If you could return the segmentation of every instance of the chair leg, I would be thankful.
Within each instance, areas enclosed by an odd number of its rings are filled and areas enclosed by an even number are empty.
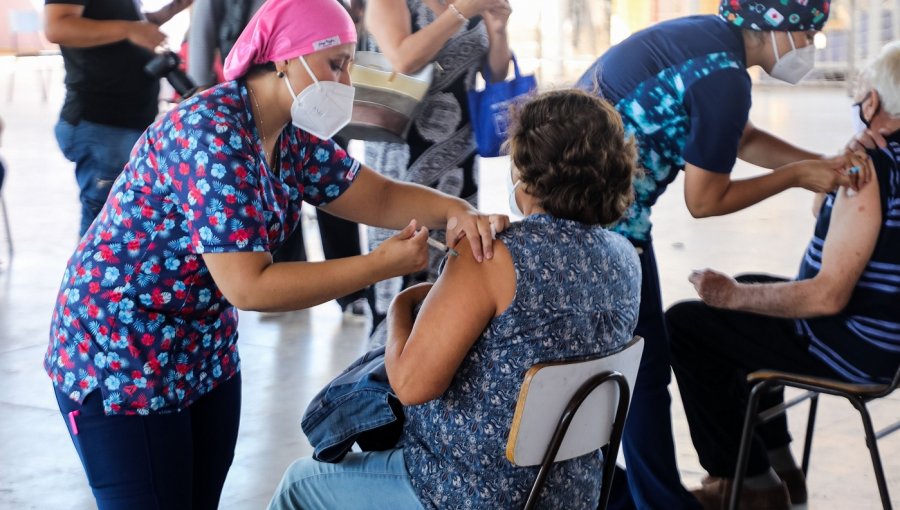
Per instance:
[[[753,387],[751,391],[745,417],[741,441],[736,468],[732,485],[732,491],[729,500],[729,504],[728,508],[731,510],[737,510],[739,503],[739,497],[746,472],[753,435],[757,422],[757,416],[759,400],[764,392],[768,390],[769,385],[764,382],[760,382]]]
[[[613,477],[615,472],[618,453],[624,431],[625,422],[630,400],[630,394],[627,385],[619,384],[619,400],[612,430],[608,449],[604,458],[601,489],[598,510],[607,510],[612,487]]]
[[[892,510],[892,505],[890,499],[883,469],[877,445],[877,440],[872,423],[871,418],[864,401],[857,397],[848,397],[848,398],[861,415],[865,433],[866,443],[870,453],[882,504],[884,510]]]
[[[806,431],[802,461],[802,471],[805,477],[808,479],[808,470],[811,451],[811,446],[813,437],[818,401],[818,394],[814,394],[810,399],[810,404]]]

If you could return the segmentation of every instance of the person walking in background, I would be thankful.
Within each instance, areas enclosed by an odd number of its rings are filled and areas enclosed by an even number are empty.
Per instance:
[[[675,510],[700,506],[682,485],[676,463],[671,424],[669,385],[671,379],[668,336],[665,328],[657,267],[652,243],[650,213],[656,200],[683,169],[686,206],[694,217],[718,216],[744,209],[786,189],[797,187],[825,193],[850,182],[842,173],[847,161],[842,157],[821,160],[821,155],[796,147],[754,126],[749,120],[751,101],[751,79],[746,69],[757,65],[774,78],[795,84],[814,67],[813,36],[828,19],[830,1],[785,2],[778,0],[722,0],[718,15],[694,16],[666,21],[636,33],[603,54],[579,80],[579,86],[611,101],[622,116],[628,134],[636,138],[643,173],[635,180],[636,202],[614,229],[629,238],[640,252],[643,274],[641,313],[636,333],[646,341],[623,440],[629,490],[612,495],[612,507]],[[752,178],[734,181],[730,174],[737,158],[774,171]]]
[[[156,12],[141,13],[133,0],[45,0],[44,19],[45,35],[49,41],[60,45],[66,72],[66,97],[55,131],[56,138],[64,156],[75,164],[75,176],[80,190],[81,216],[79,235],[84,234],[104,204],[112,184],[121,172],[137,139],[158,114],[159,79],[144,72],[144,66],[154,55],[153,50],[166,39],[158,27],[190,5],[192,0],[174,0]]]
[[[477,198],[478,165],[466,94],[474,85],[477,72],[487,65],[494,80],[505,80],[511,55],[508,43],[507,24],[512,10],[507,0],[368,0],[365,12],[365,25],[369,34],[370,49],[382,52],[397,72],[412,73],[433,62],[439,65],[434,80],[414,120],[406,144],[366,142],[365,162],[390,177],[434,188],[474,204]],[[382,322],[391,300],[402,288],[418,282],[435,280],[441,257],[434,252],[427,271],[399,280],[378,282],[370,293],[374,331]],[[391,231],[371,227],[368,232],[370,248],[392,235]],[[378,328],[373,338],[374,343],[383,343],[383,328]]]
[[[53,312],[44,366],[52,381],[60,411],[101,510],[178,509],[215,509],[234,454],[241,408],[241,367],[238,349],[238,309],[261,311],[299,310],[323,303],[377,281],[423,269],[428,261],[427,229],[449,227],[450,244],[465,235],[478,259],[492,258],[491,230],[505,230],[507,218],[482,216],[467,202],[430,189],[389,180],[353,159],[329,138],[350,120],[353,93],[348,72],[355,53],[356,31],[346,11],[334,0],[267,0],[241,35],[224,65],[227,81],[180,103],[143,134],[101,211],[68,261]],[[404,230],[367,255],[315,263],[299,262],[273,263],[271,254],[298,225],[303,201],[349,219]]]
[[[188,38],[187,67],[190,78],[204,90],[224,80],[224,76],[217,75],[221,70],[221,61],[225,59],[252,15],[260,8],[264,0],[195,0]],[[362,254],[358,224],[329,214],[320,209],[315,211],[325,259],[332,259],[348,257]],[[302,225],[298,227],[273,255],[274,262],[307,261],[307,254],[304,241]],[[366,290],[362,289],[337,298],[337,303],[349,318],[365,319],[367,307]],[[362,5],[345,5],[357,28],[358,42],[360,38]],[[347,148],[347,140],[336,138],[338,145]]]

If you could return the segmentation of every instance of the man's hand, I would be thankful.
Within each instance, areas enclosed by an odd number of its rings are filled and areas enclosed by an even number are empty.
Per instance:
[[[735,308],[738,289],[738,284],[735,279],[723,273],[709,269],[694,270],[689,276],[689,280],[694,286],[697,291],[700,298],[708,305],[718,308]]]

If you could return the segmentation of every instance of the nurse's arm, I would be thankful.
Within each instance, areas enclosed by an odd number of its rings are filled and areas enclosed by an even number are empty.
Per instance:
[[[425,269],[428,262],[427,229],[421,229],[416,233],[417,225],[412,223],[368,254],[319,262],[290,262],[274,263],[269,252],[204,253],[202,257],[216,285],[228,301],[239,309],[258,311],[288,311],[308,308],[351,293],[385,279],[404,275]]]
[[[738,150],[738,157],[742,160],[760,167],[771,169],[778,168],[788,164],[803,160],[820,159],[822,155],[802,149],[764,130],[758,128],[748,120],[740,140]]]
[[[403,228],[412,219],[432,230],[446,229],[447,244],[452,248],[464,237],[468,239],[473,256],[479,261],[493,257],[493,244],[492,225],[496,232],[501,232],[510,224],[506,216],[481,214],[466,201],[417,184],[396,181],[383,176],[363,165],[351,186],[335,200],[321,208],[333,215],[359,223],[393,229]]]
[[[785,190],[794,187],[801,187],[814,192],[829,192],[840,186],[850,185],[850,180],[838,168],[834,168],[832,160],[820,160],[816,159],[791,163],[769,173],[745,179],[732,180],[731,174],[712,172],[689,163],[685,164],[685,179],[684,190],[685,202],[692,216],[699,218],[729,214],[744,209]]]
[[[390,306],[387,317],[388,337],[386,348],[385,363],[390,384],[400,401],[406,405],[420,404],[439,397],[446,391],[463,360],[493,318],[503,313],[513,300],[516,292],[516,277],[511,255],[502,242],[497,242],[495,259],[481,263],[476,262],[467,247],[461,246],[459,257],[449,257],[445,270],[434,285],[424,284],[406,290],[397,296]],[[414,319],[414,309],[421,302],[423,306]]]

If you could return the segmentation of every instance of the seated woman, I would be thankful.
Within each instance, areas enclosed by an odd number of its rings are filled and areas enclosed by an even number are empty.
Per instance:
[[[311,458],[300,459],[287,470],[269,508],[520,508],[525,501],[538,468],[513,466],[503,455],[523,375],[534,363],[612,354],[630,341],[637,321],[641,278],[637,255],[628,240],[602,227],[618,220],[632,200],[631,182],[636,169],[634,144],[625,138],[621,120],[611,105],[582,91],[568,90],[543,93],[522,105],[514,115],[508,143],[512,161],[509,205],[524,219],[497,236],[494,259],[478,264],[461,241],[460,257],[450,257],[438,282],[410,287],[395,298],[389,310],[385,362],[391,386],[405,406],[406,420],[400,448],[382,452],[351,453],[339,464],[318,463]],[[540,503],[547,508],[596,508],[600,490],[600,453],[596,452],[559,463],[551,472]]]

